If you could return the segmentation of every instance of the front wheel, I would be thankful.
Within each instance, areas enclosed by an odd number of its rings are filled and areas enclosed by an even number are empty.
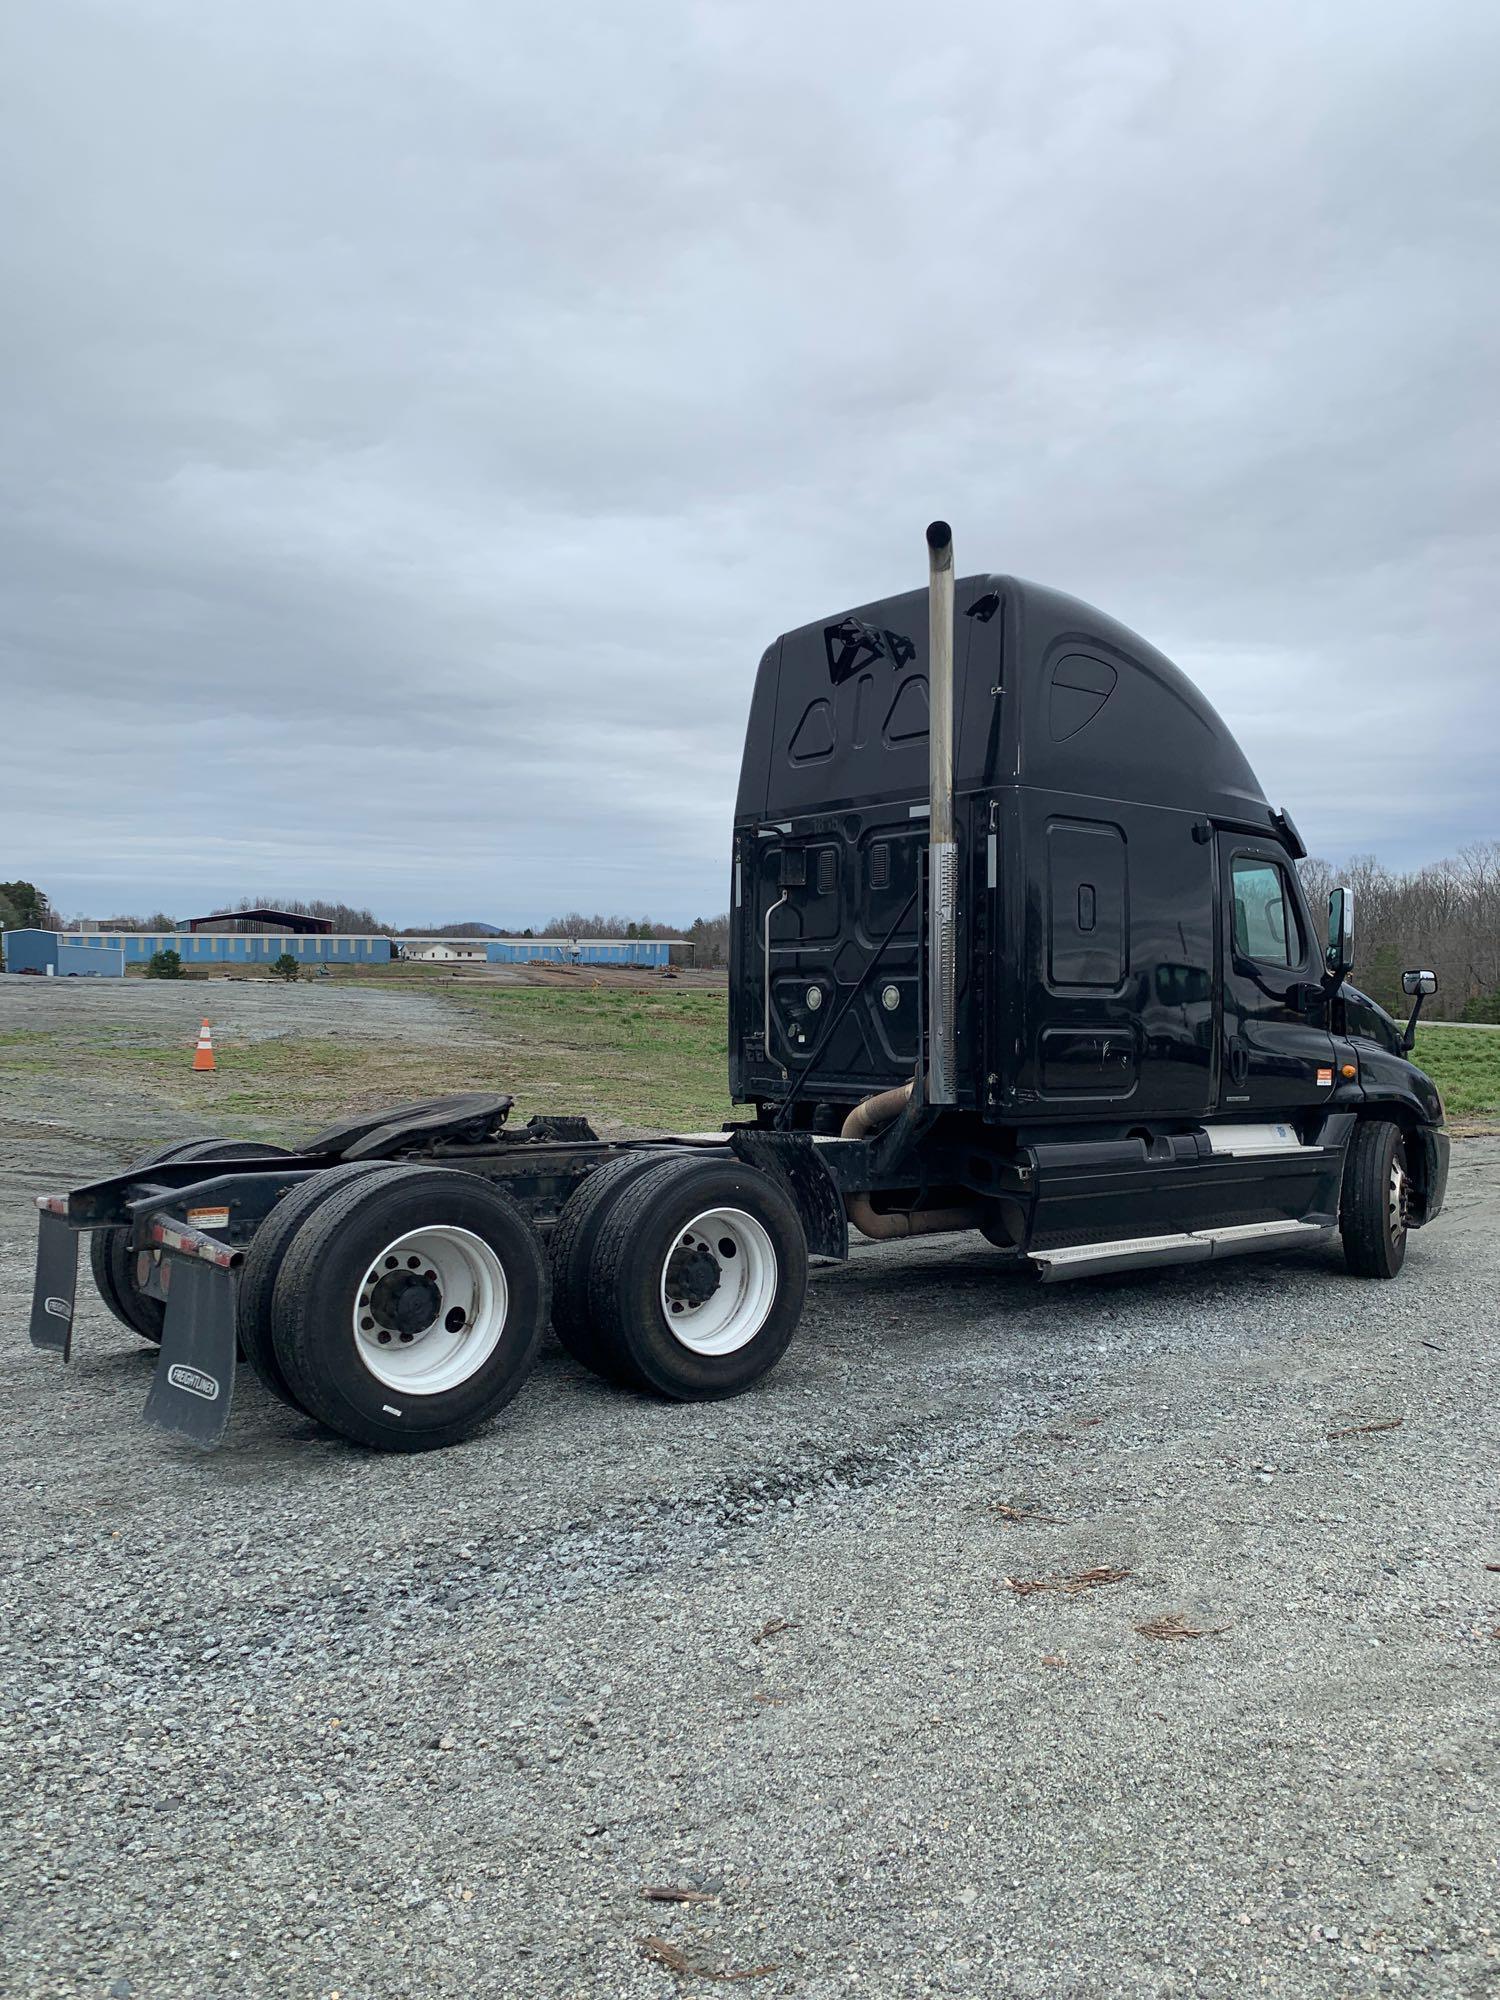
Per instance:
[[[800,1219],[788,1196],[768,1175],[743,1165],[689,1156],[664,1161],[620,1189],[605,1214],[590,1261],[589,1296],[596,1336],[612,1350],[615,1376],[675,1400],[711,1400],[741,1393],[779,1360],[797,1327],[807,1287],[807,1246]]]
[[[1351,1141],[1343,1181],[1340,1222],[1347,1269],[1357,1276],[1393,1279],[1403,1267],[1407,1244],[1410,1182],[1404,1136],[1399,1126],[1388,1120],[1361,1120]]]

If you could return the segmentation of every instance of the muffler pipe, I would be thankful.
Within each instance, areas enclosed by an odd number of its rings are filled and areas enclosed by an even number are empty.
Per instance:
[[[956,1102],[955,1029],[957,854],[954,825],[954,564],[951,527],[944,521],[933,521],[926,530],[929,558],[929,721],[928,1040],[925,1098],[929,1106],[949,1106]]]

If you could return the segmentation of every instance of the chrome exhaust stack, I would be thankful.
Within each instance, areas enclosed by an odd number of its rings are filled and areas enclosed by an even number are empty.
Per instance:
[[[936,520],[926,530],[929,555],[929,788],[927,1041],[925,1070],[920,1051],[912,1081],[856,1104],[845,1121],[841,1135],[845,1140],[867,1139],[902,1157],[928,1109],[952,1106],[956,1101],[956,1034],[955,1011],[958,868],[954,813],[954,565],[951,528]],[[867,1192],[845,1194],[847,1216],[865,1235],[878,1239],[978,1228],[983,1220],[980,1205],[948,1209],[876,1211]]]
[[[956,1101],[955,1029],[957,854],[954,827],[954,565],[951,527],[944,521],[933,521],[926,530],[929,558],[929,817],[927,1065],[924,1096],[930,1106],[949,1106]]]

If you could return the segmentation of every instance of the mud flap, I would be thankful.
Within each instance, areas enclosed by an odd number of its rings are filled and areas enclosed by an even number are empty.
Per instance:
[[[78,1235],[69,1225],[64,1214],[42,1206],[39,1213],[38,1249],[30,1321],[30,1340],[34,1347],[60,1353],[65,1363],[70,1357],[73,1319],[77,1289]]]
[[[188,1257],[173,1258],[160,1354],[141,1421],[207,1451],[219,1445],[228,1422],[236,1363],[236,1275],[211,1264]]]

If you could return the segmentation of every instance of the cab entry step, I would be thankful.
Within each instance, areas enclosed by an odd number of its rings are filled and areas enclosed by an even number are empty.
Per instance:
[[[1188,1263],[1249,1252],[1309,1245],[1331,1234],[1335,1224],[1330,1220],[1277,1220],[1234,1225],[1199,1231],[1152,1235],[1050,1249],[1029,1254],[1043,1282],[1165,1265]]]

